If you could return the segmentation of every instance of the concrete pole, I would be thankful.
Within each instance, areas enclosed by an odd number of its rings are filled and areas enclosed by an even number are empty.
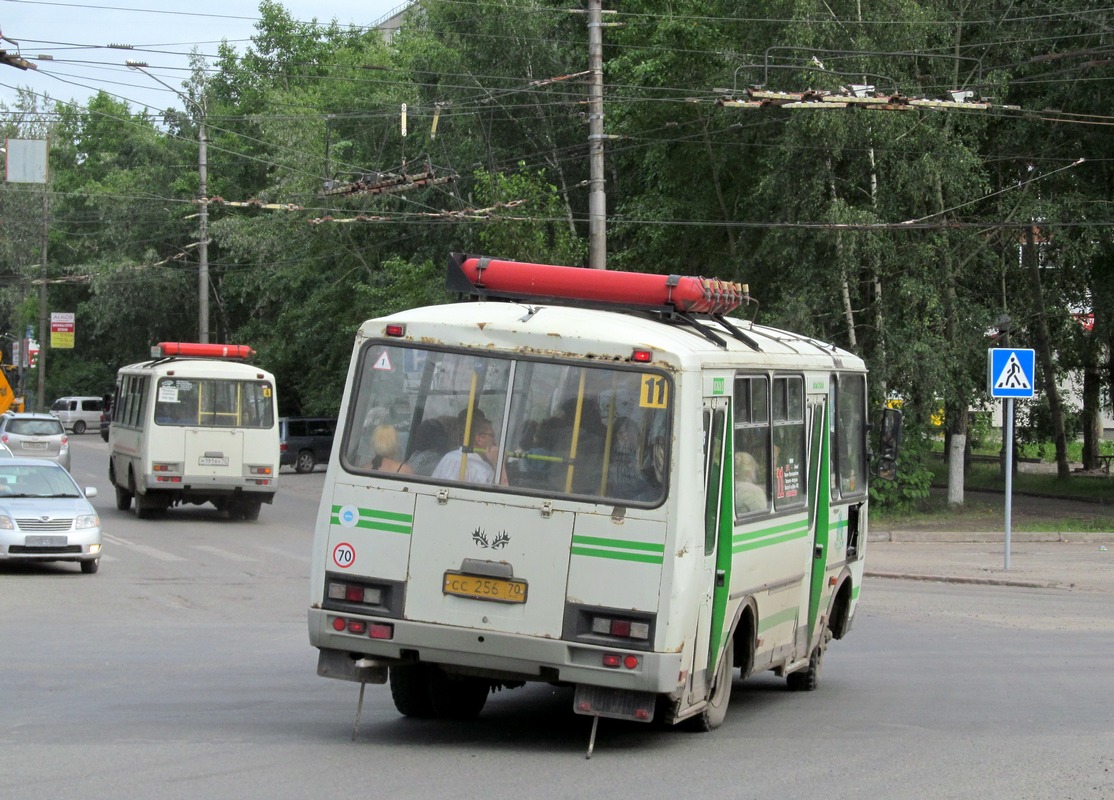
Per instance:
[[[589,57],[589,132],[590,179],[589,184],[589,267],[596,269],[606,269],[606,202],[604,168],[604,132],[602,50],[602,0],[588,0]]]
[[[41,237],[41,264],[39,342],[40,346],[37,359],[38,384],[37,391],[37,406],[35,410],[41,413],[47,410],[45,402],[45,380],[47,355],[50,333],[48,314],[48,304],[47,281],[49,213],[49,204],[48,183],[43,183],[43,192],[42,232]]]
[[[199,218],[199,343],[209,343],[209,275],[207,245],[208,239],[207,161],[207,138],[204,110],[198,107],[199,115]]]

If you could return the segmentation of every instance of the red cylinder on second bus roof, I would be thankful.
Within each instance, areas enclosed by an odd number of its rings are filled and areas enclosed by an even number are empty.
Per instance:
[[[494,292],[559,299],[579,299],[596,303],[646,307],[672,307],[677,310],[694,313],[723,314],[732,311],[747,299],[746,289],[739,283],[706,278],[671,275],[661,275],[549,265],[473,257],[464,260],[460,268],[471,282]]]
[[[247,345],[217,344],[209,344],[182,342],[160,342],[157,347],[163,356],[177,356],[245,359],[254,355],[254,350]]]

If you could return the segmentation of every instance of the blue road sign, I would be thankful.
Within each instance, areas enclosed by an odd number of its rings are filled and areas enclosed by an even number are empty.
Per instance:
[[[995,398],[1008,398],[1031,399],[1035,396],[1035,350],[1028,349],[990,348],[988,352],[988,383],[991,396]]]

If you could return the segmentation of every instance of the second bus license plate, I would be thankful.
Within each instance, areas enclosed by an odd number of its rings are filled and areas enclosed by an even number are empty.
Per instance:
[[[443,593],[451,595],[476,599],[507,603],[526,603],[527,582],[523,580],[470,575],[448,571],[444,574],[443,585]]]

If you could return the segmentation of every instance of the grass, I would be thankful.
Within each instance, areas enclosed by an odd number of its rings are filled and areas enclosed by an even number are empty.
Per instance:
[[[1011,504],[1011,529],[1032,532],[1114,532],[1114,478],[1105,475],[1075,474],[1062,481],[1047,464],[1041,472],[1019,471],[1013,477]],[[930,464],[933,474],[931,495],[915,511],[897,512],[878,507],[872,511],[874,525],[885,528],[988,531],[1004,530],[1005,502],[1005,482],[997,462],[975,460],[969,466],[964,484],[964,503],[957,507],[947,503],[948,465],[941,457]]]

